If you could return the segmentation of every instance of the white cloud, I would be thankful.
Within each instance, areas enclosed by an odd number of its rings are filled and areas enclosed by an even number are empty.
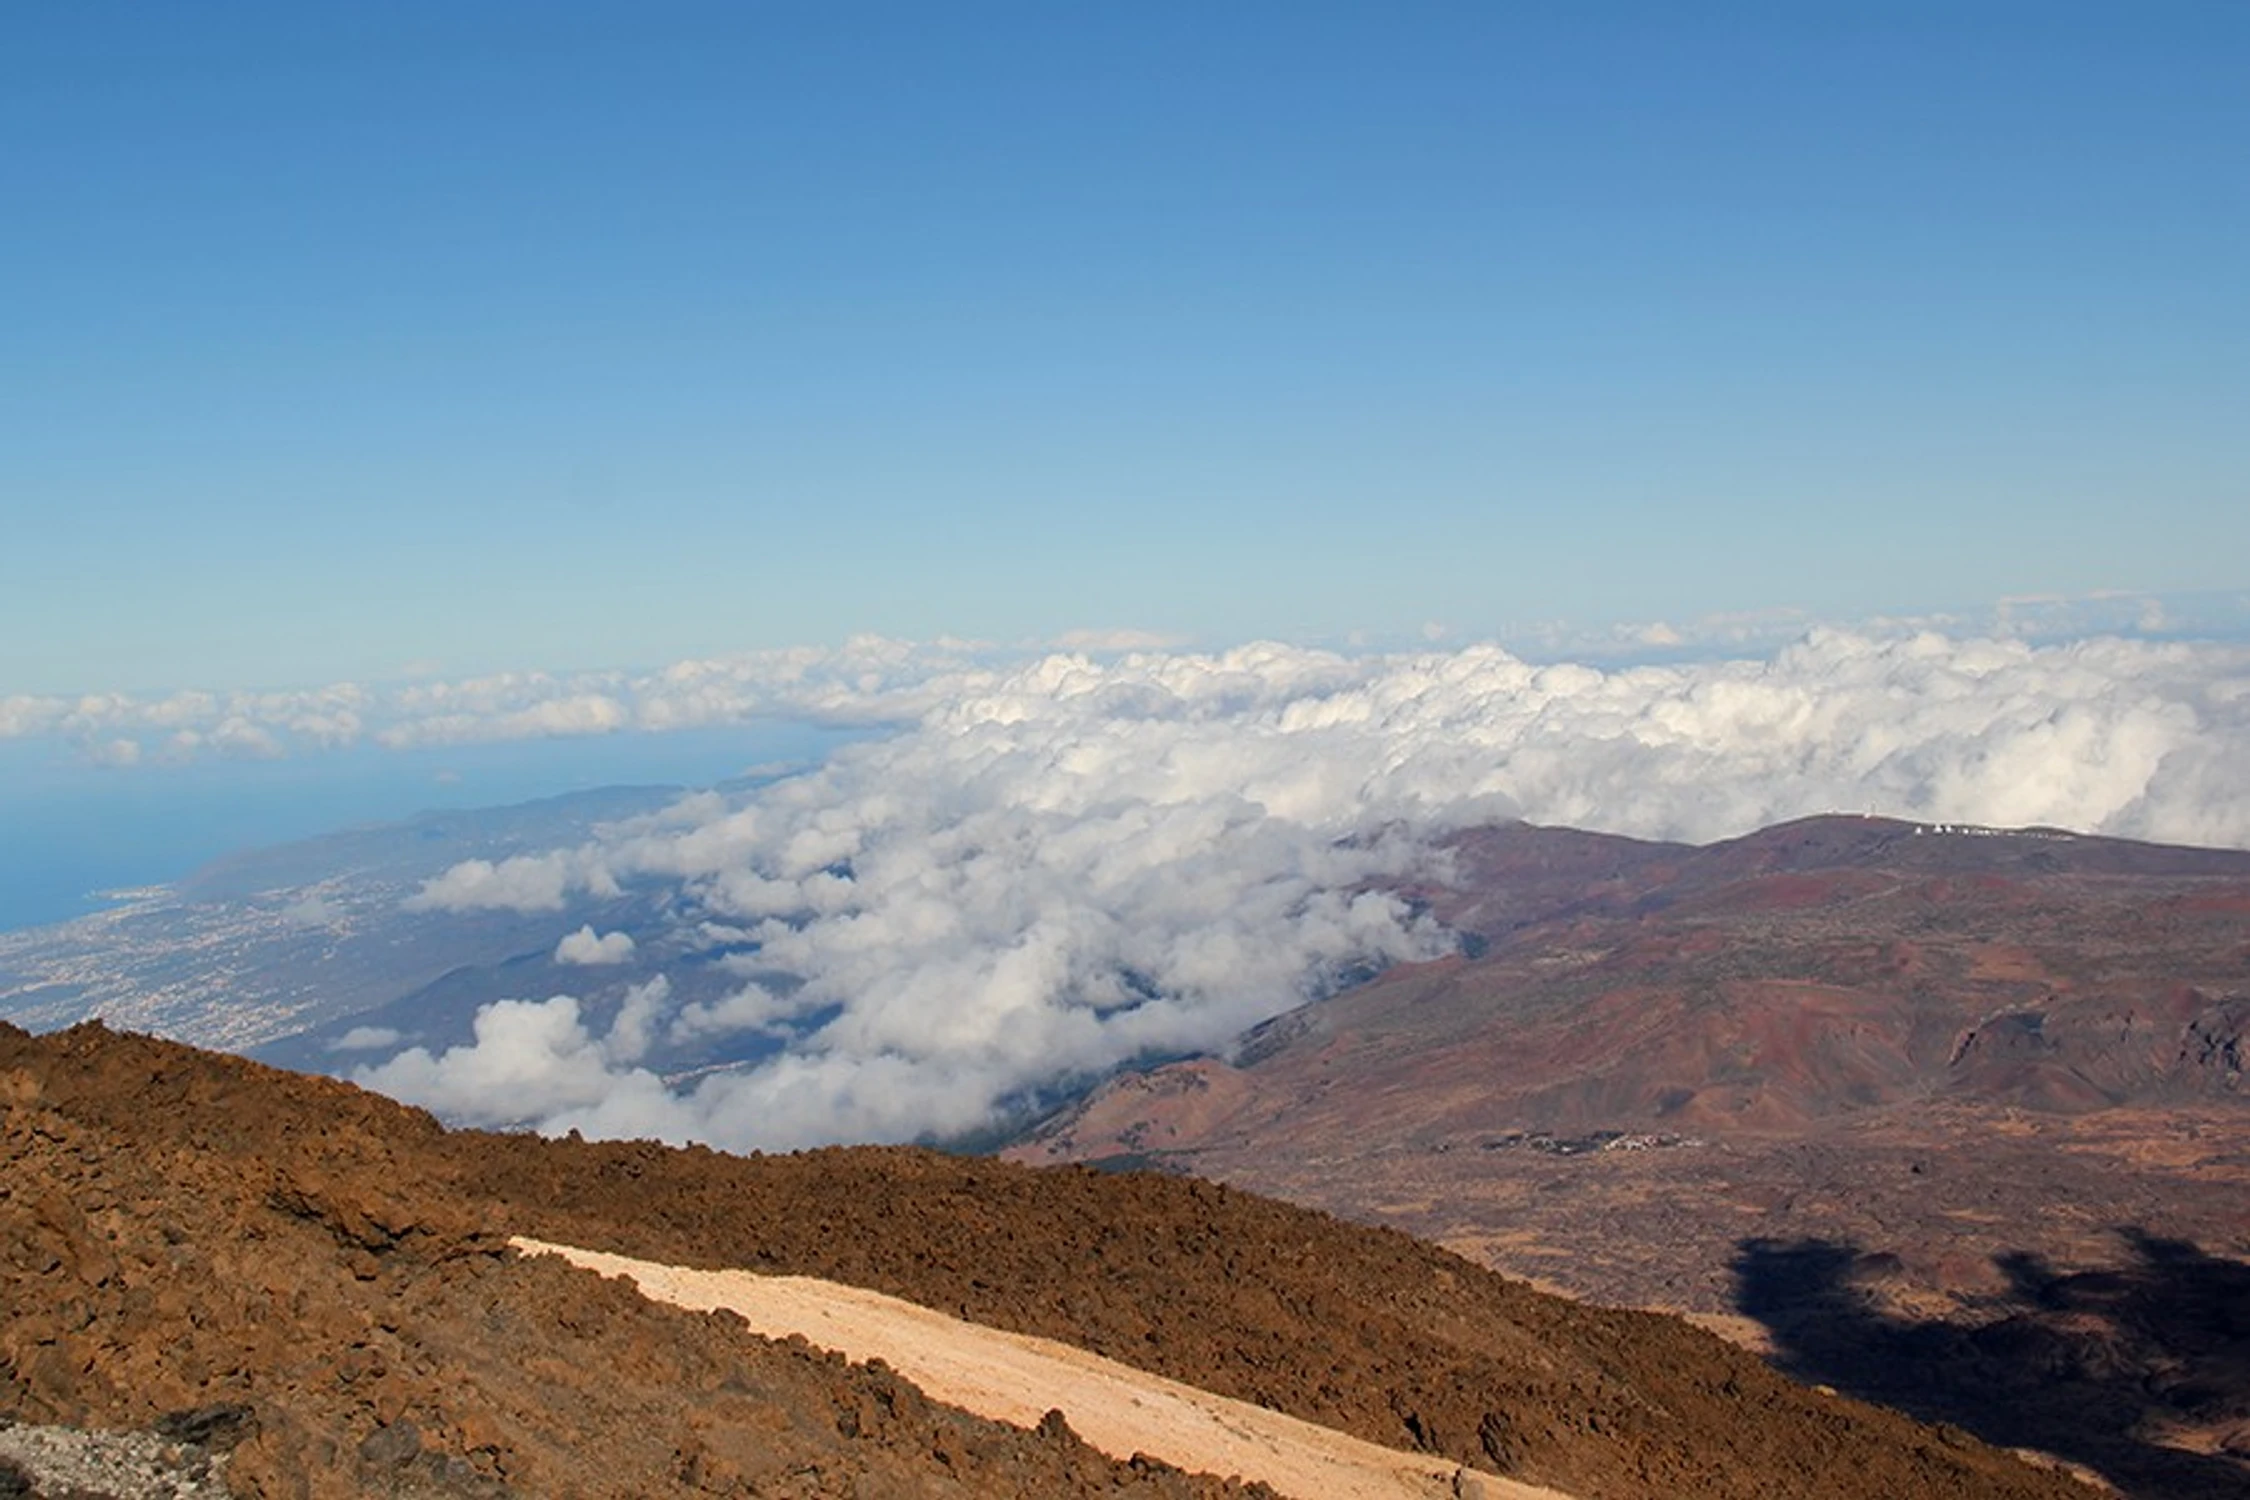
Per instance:
[[[434,1054],[428,1048],[414,1047],[354,1076],[365,1085],[402,1098],[418,1100],[453,1119],[481,1126],[514,1126],[623,1109],[631,1099],[668,1097],[661,1081],[638,1065],[670,993],[669,981],[660,975],[628,991],[607,1032],[597,1037],[585,1024],[580,1000],[563,994],[542,1001],[506,1000],[482,1007],[474,1021],[472,1043]]]
[[[425,1047],[410,1048],[385,1063],[354,1075],[364,1084],[402,1098],[419,1101],[453,1119],[474,1125],[505,1126],[545,1119],[564,1111],[594,1107],[607,1095],[629,1084],[629,1077],[612,1071],[609,1054],[581,1023],[579,1003],[574,997],[558,996],[544,1001],[506,1000],[482,1007],[474,1021],[474,1043],[435,1056]]]
[[[55,733],[61,729],[67,712],[64,704],[58,699],[17,694],[0,698],[0,739],[24,738]]]
[[[925,679],[920,721],[888,739],[851,744],[818,769],[740,797],[698,796],[567,852],[455,867],[423,891],[424,905],[547,909],[633,881],[675,887],[688,924],[714,923],[712,941],[759,946],[725,962],[744,982],[735,995],[666,1012],[662,997],[600,1038],[562,1009],[501,1011],[471,1047],[387,1069],[378,1084],[440,1109],[513,1077],[540,1125],[752,1147],[953,1132],[988,1123],[1009,1098],[1143,1054],[1208,1047],[1324,988],[1357,964],[1433,955],[1446,940],[1369,885],[1427,868],[1444,832],[1512,815],[1649,837],[1712,840],[1796,815],[1839,809],[1978,824],[2040,823],[2144,838],[2250,847],[2250,649],[2109,639],[2038,648],[2021,640],[1815,631],[1770,658],[1628,668],[1533,664],[1488,646],[1361,659],[1264,644],[1213,655],[1051,656],[1006,672],[971,664]],[[735,1034],[782,1040],[779,1056],[674,1090],[640,1065],[649,1035],[684,1041]]]
[[[233,758],[260,759],[278,758],[284,753],[281,741],[273,731],[238,713],[223,718],[205,737],[205,742],[222,754]]]
[[[626,1065],[638,1062],[646,1053],[664,1006],[670,995],[669,980],[659,975],[628,990],[603,1044],[605,1055],[613,1065]]]
[[[568,891],[575,889],[601,895],[615,894],[616,888],[599,859],[585,853],[558,851],[539,855],[512,856],[496,863],[476,858],[455,865],[425,884],[405,904],[408,910],[464,911],[480,909],[502,909],[528,913],[561,910]]]
[[[783,1024],[796,1013],[794,1007],[756,982],[751,982],[719,1001],[684,1006],[670,1023],[670,1035],[675,1042],[688,1042],[701,1037],[734,1033],[781,1035],[785,1029]]]
[[[86,759],[96,764],[118,767],[129,767],[139,764],[143,758],[143,745],[134,738],[121,736],[104,740],[82,742],[81,751]]]
[[[567,935],[558,943],[553,956],[557,963],[568,965],[595,966],[620,964],[631,958],[636,946],[634,939],[627,933],[620,931],[597,935],[590,923]]]
[[[401,1038],[401,1033],[394,1028],[375,1026],[359,1026],[350,1029],[328,1045],[331,1052],[370,1051],[382,1050],[395,1045]]]

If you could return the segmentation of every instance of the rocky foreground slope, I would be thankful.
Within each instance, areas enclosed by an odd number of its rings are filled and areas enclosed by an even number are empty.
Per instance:
[[[513,1233],[686,1264],[794,1271],[860,1284],[1008,1329],[1042,1334],[1391,1445],[1438,1453],[1588,1497],[1945,1496],[2064,1500],[2083,1488],[1967,1437],[1785,1381],[1749,1356],[1674,1319],[1591,1308],[1541,1294],[1416,1241],[1194,1181],[1018,1167],[903,1150],[841,1150],[770,1159],[442,1131],[429,1117],[339,1084],[90,1026],[41,1038],[0,1027],[0,1414],[13,1421],[143,1428],[193,1412],[222,1412],[236,1493],[268,1496],[1220,1494],[1225,1482],[1101,1457],[1057,1421],[1024,1431],[934,1405],[889,1371],[750,1336],[736,1320],[651,1305],[618,1283],[506,1248]]]

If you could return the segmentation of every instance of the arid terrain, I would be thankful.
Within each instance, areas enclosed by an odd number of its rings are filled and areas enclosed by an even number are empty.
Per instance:
[[[427,1116],[341,1084],[87,1025],[40,1038],[0,1028],[0,1298],[0,1415],[13,1422],[172,1430],[224,1447],[234,1492],[259,1496],[1228,1494],[1228,1480],[1097,1452],[1060,1416],[1026,1428],[933,1402],[891,1369],[757,1336],[737,1317],[652,1304],[628,1285],[510,1245],[520,1235],[684,1267],[816,1275],[986,1326],[1054,1341],[1379,1444],[1587,1497],[1950,1496],[2053,1500],[2086,1493],[2077,1481],[1976,1440],[1786,1379],[1752,1356],[1675,1318],[1586,1307],[1536,1291],[1421,1242],[1204,1182],[869,1149],[770,1157],[445,1131]]]
[[[2250,1494],[2250,1042],[2250,855],[2020,831],[1927,828],[1875,819],[1822,817],[1699,849],[1517,824],[1460,839],[1453,878],[1412,893],[1468,937],[1463,957],[1399,969],[1251,1032],[1229,1059],[1199,1058],[1116,1079],[1010,1155],[1187,1171],[1416,1233],[1490,1265],[1605,1303],[1688,1311],[1801,1375],[2091,1466],[2139,1496]]]

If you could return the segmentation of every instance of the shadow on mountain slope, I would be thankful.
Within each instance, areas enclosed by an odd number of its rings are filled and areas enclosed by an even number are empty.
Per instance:
[[[2039,1450],[2096,1470],[2136,1500],[2234,1500],[2250,1491],[2250,1265],[2207,1253],[2192,1243],[2127,1228],[2118,1232],[2126,1256],[2116,1265],[2065,1270],[2020,1250],[1994,1257],[2008,1287],[1986,1305],[1952,1317],[1913,1318],[1882,1304],[1889,1259],[1836,1240],[1746,1240],[1735,1261],[1739,1308],[1771,1330],[1782,1370],[1938,1422],[1955,1424],[1998,1446]]]

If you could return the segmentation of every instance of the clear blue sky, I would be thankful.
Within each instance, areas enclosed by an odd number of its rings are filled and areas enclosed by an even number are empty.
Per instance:
[[[26,4],[0,16],[0,692],[285,684],[440,667],[621,665],[872,632],[1020,637],[1134,625],[1215,640],[1668,616],[1791,605],[1831,614],[1950,606],[2022,591],[2233,588],[2250,570],[2250,5],[1906,4],[312,4]]]

